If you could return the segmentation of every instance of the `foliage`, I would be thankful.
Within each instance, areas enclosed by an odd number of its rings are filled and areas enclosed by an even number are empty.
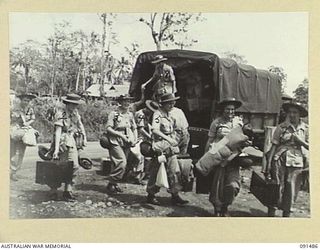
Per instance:
[[[113,24],[116,19],[116,14],[99,14],[100,20],[105,21],[101,26],[103,30],[102,34],[91,32],[86,33],[81,30],[73,30],[71,24],[65,20],[54,24],[53,32],[48,37],[46,42],[42,43],[30,40],[20,44],[10,50],[10,80],[11,88],[17,91],[21,90],[35,92],[41,95],[62,96],[69,92],[73,92],[81,94],[90,86],[95,83],[120,83],[130,77],[130,67],[126,60],[115,58],[112,54],[112,45],[118,43],[117,38],[117,34],[112,30]],[[133,59],[133,55],[129,55],[125,57]]]
[[[154,42],[156,46],[157,50],[161,50],[162,44],[166,46],[173,44],[178,46],[182,49],[192,45],[198,41],[194,39],[190,39],[187,35],[189,31],[189,27],[191,23],[205,20],[201,17],[201,13],[150,13],[150,19],[139,18],[139,21],[145,24],[149,27]]]
[[[305,78],[298,86],[293,92],[294,94],[294,100],[305,105],[308,105],[308,92],[309,82],[307,78]]]
[[[79,112],[82,118],[83,123],[87,134],[88,140],[93,141],[97,141],[102,133],[105,129],[105,125],[107,121],[108,114],[117,107],[110,102],[98,101],[88,101],[86,104],[79,107]],[[55,108],[64,106],[63,104],[57,100],[59,99],[48,97],[43,97],[32,100],[31,104],[34,109],[36,115],[36,119],[34,123],[33,122],[33,127],[38,130],[40,135],[39,142],[51,142],[53,136],[54,126],[54,119],[50,115]]]
[[[268,70],[273,73],[279,76],[281,80],[282,85],[281,88],[281,93],[284,93],[286,88],[287,79],[287,75],[282,67],[280,67],[272,65],[272,66],[269,67]]]
[[[223,57],[230,58],[228,59],[233,59],[235,61],[240,64],[247,64],[248,62],[245,58],[245,56],[237,54],[237,53],[229,51],[223,53]]]

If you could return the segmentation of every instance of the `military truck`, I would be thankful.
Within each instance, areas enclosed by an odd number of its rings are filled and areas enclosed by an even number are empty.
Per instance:
[[[212,120],[219,115],[217,108],[217,104],[223,99],[233,97],[241,101],[243,104],[237,111],[238,114],[243,116],[244,122],[252,125],[254,133],[254,145],[263,150],[264,138],[264,130],[265,126],[275,126],[278,122],[281,103],[281,81],[278,76],[266,70],[261,70],[249,65],[238,64],[234,60],[222,58],[213,53],[196,51],[182,50],[165,50],[161,51],[155,51],[145,52],[139,55],[134,68],[129,91],[129,94],[139,99],[141,95],[141,85],[151,78],[155,69],[155,65],[151,63],[158,54],[168,59],[165,63],[169,65],[173,68],[176,81],[177,91],[177,96],[181,97],[177,102],[176,106],[182,109],[185,113],[190,125],[190,134],[191,138],[188,152],[193,159],[198,159],[203,155],[205,146],[207,139],[207,133]],[[151,82],[146,88],[146,98],[150,99],[153,93],[152,88],[154,83]]]

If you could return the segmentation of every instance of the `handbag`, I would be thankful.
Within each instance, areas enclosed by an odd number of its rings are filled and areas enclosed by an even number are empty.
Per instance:
[[[29,128],[25,130],[25,133],[22,138],[23,143],[28,146],[35,146],[37,145],[36,132],[33,128]]]
[[[22,139],[26,131],[26,130],[18,126],[11,126],[10,129],[10,139],[16,141],[22,141]]]
[[[161,162],[160,165],[159,169],[157,173],[156,182],[156,186],[161,187],[169,188],[169,185],[166,171],[164,162]]]
[[[100,138],[99,143],[100,141],[100,145],[102,148],[109,149],[110,147],[110,143],[107,133],[103,133]]]
[[[288,149],[286,152],[286,165],[287,167],[291,167],[302,168],[304,165],[303,157],[302,152],[301,150],[297,149]]]
[[[74,137],[76,145],[76,148],[79,149],[83,149],[84,145],[84,137],[83,133],[79,132],[75,132],[77,133],[74,133]]]

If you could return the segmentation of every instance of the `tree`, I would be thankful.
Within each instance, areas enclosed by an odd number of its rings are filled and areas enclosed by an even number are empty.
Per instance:
[[[42,57],[40,49],[39,50],[40,45],[39,43],[32,40],[27,40],[27,41],[14,48],[10,51],[10,60],[11,70],[17,72],[19,72],[21,68],[23,70],[23,74],[20,74],[20,76],[23,76],[24,83],[23,86],[22,87],[20,82],[20,87],[25,89],[28,90],[30,84],[33,76],[32,71],[37,69],[37,68],[41,66],[42,61],[41,59]],[[15,85],[15,88],[19,88],[19,85]]]
[[[248,62],[245,58],[245,56],[237,54],[237,53],[229,51],[223,53],[223,57],[227,58],[232,59],[238,63],[241,64],[247,64]]]
[[[145,24],[149,27],[154,42],[157,50],[161,50],[162,44],[166,46],[170,44],[174,44],[179,46],[183,48],[189,46],[198,41],[197,40],[181,41],[181,37],[182,37],[189,32],[189,25],[193,22],[202,21],[201,13],[196,14],[192,13],[150,13],[150,19],[140,18],[139,21]],[[177,38],[180,36],[180,39]]]
[[[100,95],[103,96],[104,94],[104,86],[105,78],[109,79],[108,78],[108,77],[112,71],[112,68],[113,64],[111,63],[112,59],[110,56],[111,55],[110,51],[111,47],[111,44],[115,44],[119,42],[117,39],[117,36],[115,32],[113,32],[113,24],[117,16],[116,14],[112,13],[102,13],[104,14],[99,14],[99,19],[100,19],[102,23],[101,48],[101,62],[100,83]]]
[[[186,33],[181,33],[181,35],[179,36],[177,35],[175,40],[174,43],[176,45],[182,50],[186,48],[190,47],[194,44],[198,42],[198,40],[190,38],[188,34]]]
[[[140,46],[136,41],[131,43],[130,47],[125,47],[125,50],[127,54],[126,59],[127,57],[128,67],[129,72],[128,74],[128,78],[130,78],[132,72],[134,67],[135,62],[137,58],[140,53],[140,49],[139,51]]]
[[[65,81],[66,75],[64,69],[64,61],[65,57],[61,56],[65,50],[63,47],[64,43],[67,39],[67,30],[70,26],[70,23],[66,21],[61,21],[63,22],[57,23],[54,26],[54,34],[48,38],[47,50],[48,54],[48,59],[50,63],[51,67],[50,81],[51,85],[51,96],[55,95],[54,94],[54,90],[56,89],[56,77],[58,76],[60,79],[59,84],[60,92],[64,86],[63,82],[66,82],[61,80],[63,77]],[[57,74],[57,71],[59,71],[63,74]],[[65,92],[65,89],[64,91],[61,92]],[[72,55],[72,53],[69,54]]]
[[[287,74],[285,73],[283,68],[282,67],[274,66],[273,65],[269,67],[268,70],[273,73],[279,76],[281,80],[282,85],[281,88],[281,93],[284,93],[286,88],[287,78]]]
[[[294,93],[294,97],[295,101],[299,102],[303,104],[308,105],[308,88],[309,82],[307,78],[305,78],[298,86],[293,92]]]
[[[128,61],[129,63],[132,67],[133,69],[134,64],[136,60],[136,59],[140,53],[140,49],[139,51],[140,45],[135,41],[131,43],[130,47],[125,47],[125,50],[128,55]]]

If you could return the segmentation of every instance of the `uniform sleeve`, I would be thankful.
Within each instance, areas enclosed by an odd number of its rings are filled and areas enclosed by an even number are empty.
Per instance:
[[[135,119],[137,127],[137,128],[141,128],[144,127],[145,120],[146,118],[143,112],[138,111],[138,113],[137,111],[135,115]]]
[[[160,123],[161,113],[159,111],[155,111],[157,112],[154,112],[152,120],[152,130],[160,130]]]
[[[280,125],[278,126],[276,127],[278,128],[276,128],[271,141],[273,143],[271,144],[279,145],[280,143],[280,139],[282,131],[282,129]]]
[[[115,112],[111,112],[108,117],[106,125],[106,128],[110,127],[113,128],[114,126],[114,124]]]
[[[184,110],[180,110],[181,115],[180,116],[180,117],[182,121],[183,129],[185,129],[189,127],[189,124],[186,117],[184,112],[182,111]]]
[[[309,142],[309,128],[306,124],[305,136],[305,140],[308,144]]]
[[[130,120],[131,128],[132,130],[137,129],[137,127],[134,117],[133,113],[130,112]]]
[[[210,128],[208,133],[208,137],[214,138],[216,136],[217,126],[217,120],[215,120],[211,123]]]
[[[84,125],[83,125],[81,117],[79,113],[78,112],[77,110],[78,124],[78,125],[83,135],[86,135]]]
[[[129,110],[133,113],[135,114],[137,112],[138,108],[138,104],[135,102],[136,103],[131,103],[129,106]]]
[[[59,126],[63,127],[64,116],[64,112],[59,110],[59,111],[56,112],[54,118],[55,116],[54,120],[54,124],[55,126]]]

